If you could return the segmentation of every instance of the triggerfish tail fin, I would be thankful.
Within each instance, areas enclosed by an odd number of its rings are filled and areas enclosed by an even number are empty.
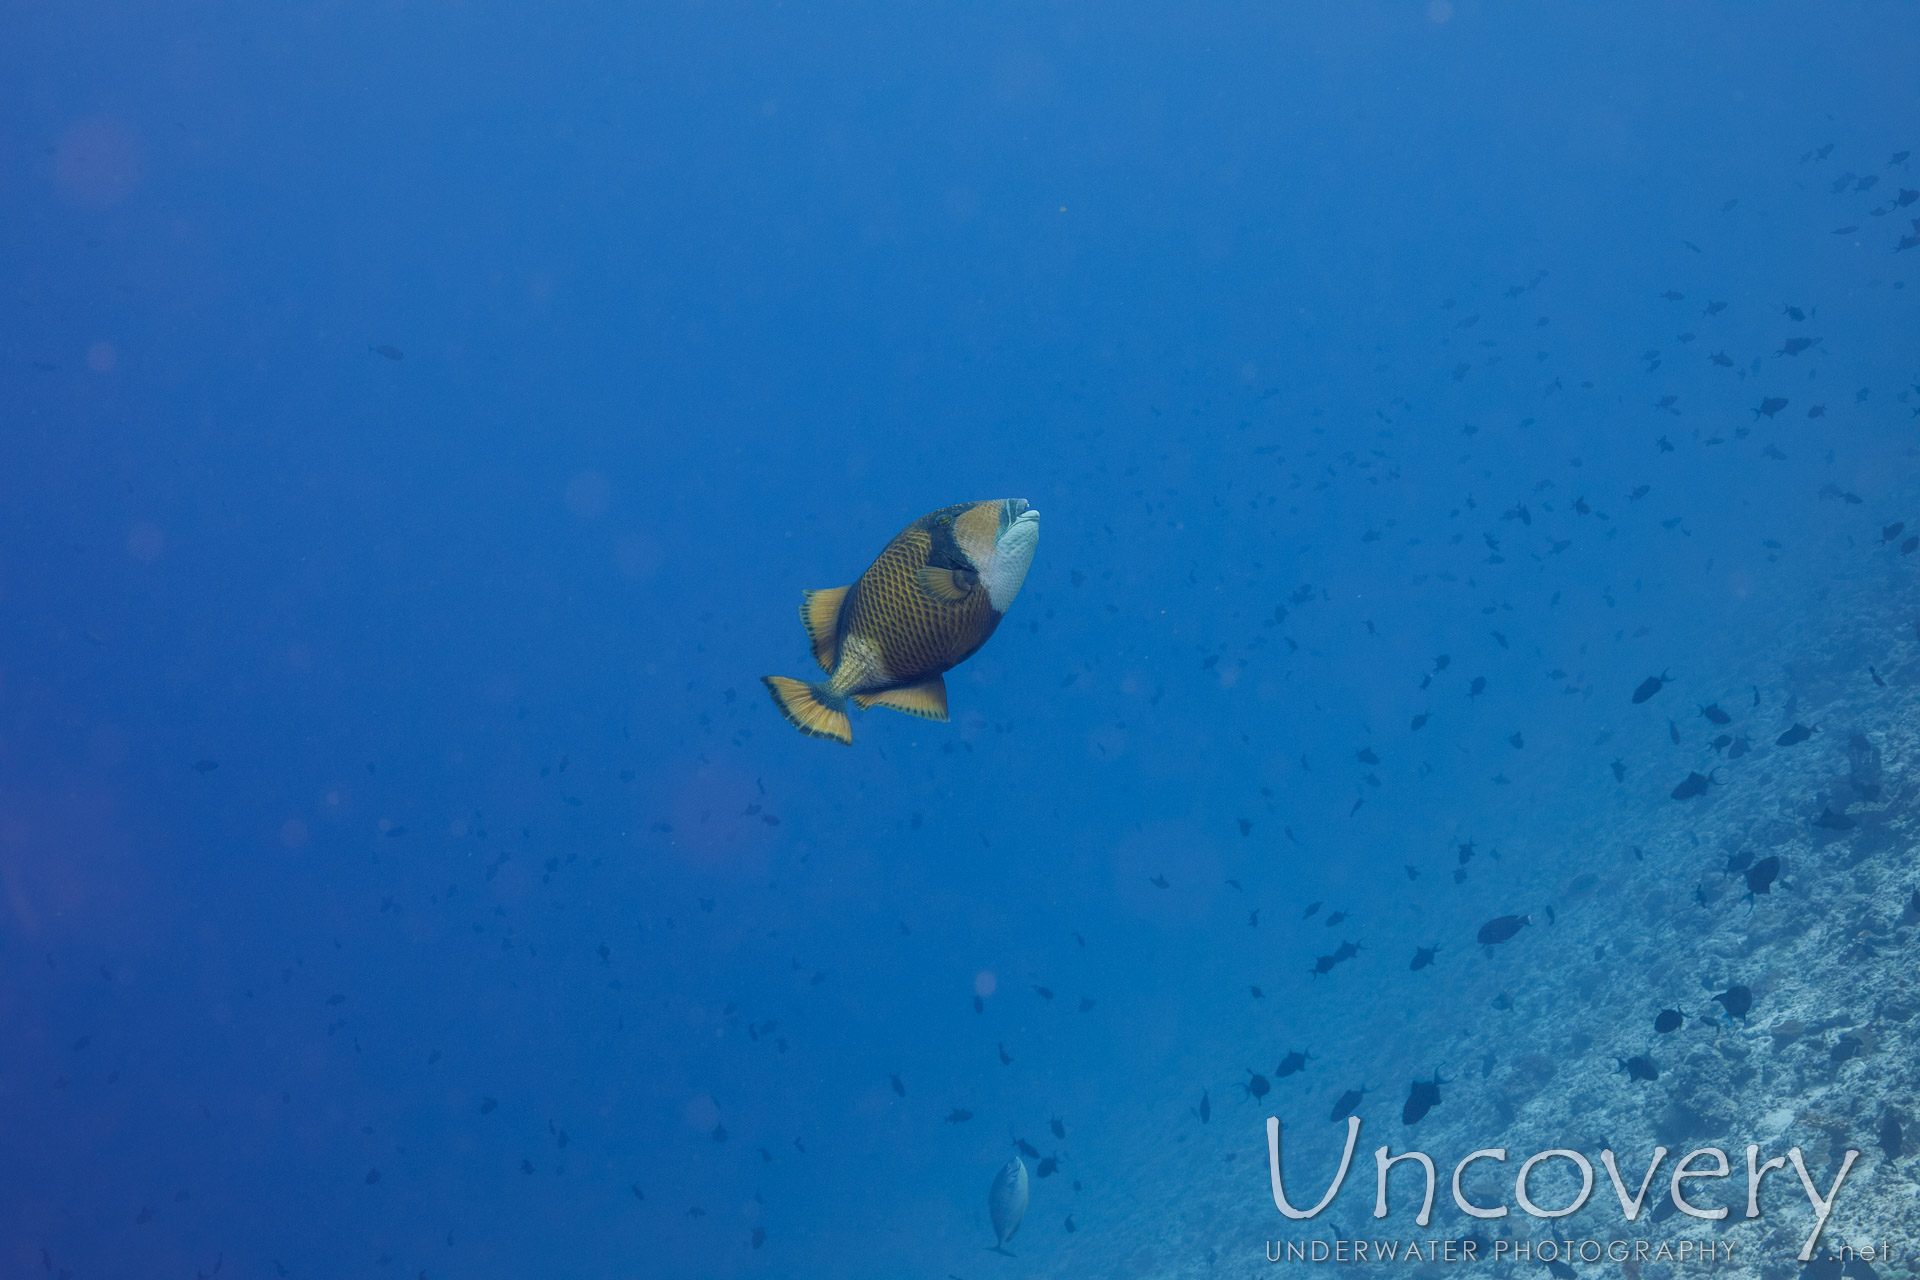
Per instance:
[[[915,686],[862,695],[854,694],[854,702],[864,710],[874,706],[885,707],[923,718],[945,722],[949,719],[944,678],[937,675]]]
[[[762,678],[776,706],[787,720],[803,734],[813,737],[830,739],[850,746],[852,738],[845,698],[833,692],[825,681],[811,683],[785,677],[767,676]]]
[[[832,672],[838,656],[837,634],[839,617],[849,587],[804,591],[800,612],[814,657],[822,670]]]

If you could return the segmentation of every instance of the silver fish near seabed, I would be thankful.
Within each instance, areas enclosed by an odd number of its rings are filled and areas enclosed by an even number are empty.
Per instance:
[[[1011,1255],[1005,1246],[1018,1229],[1027,1208],[1029,1196],[1028,1176],[1022,1160],[1017,1155],[996,1174],[989,1193],[989,1210],[997,1241],[993,1251]]]

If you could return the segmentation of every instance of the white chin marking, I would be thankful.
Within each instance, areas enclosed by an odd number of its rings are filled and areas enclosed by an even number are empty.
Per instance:
[[[1006,612],[1022,587],[1036,549],[1039,535],[1039,512],[1029,509],[1018,517],[1007,531],[998,540],[990,563],[982,568],[981,579],[988,591],[992,607],[1002,614]]]

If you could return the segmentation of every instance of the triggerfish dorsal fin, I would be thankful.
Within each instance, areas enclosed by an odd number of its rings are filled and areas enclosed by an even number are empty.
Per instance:
[[[936,675],[929,680],[914,686],[866,694],[855,694],[853,700],[864,710],[877,705],[923,718],[944,722],[948,720],[947,696],[943,676]]]
[[[834,740],[846,745],[851,745],[850,721],[846,711],[846,699],[833,693],[825,682],[810,683],[781,676],[764,676],[763,680],[776,706],[787,720],[802,733],[814,737]]]
[[[837,637],[839,616],[849,587],[804,590],[800,613],[814,657],[822,670],[832,672],[838,657]]]

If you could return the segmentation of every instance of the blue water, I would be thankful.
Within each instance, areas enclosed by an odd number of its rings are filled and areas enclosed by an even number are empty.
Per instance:
[[[1912,567],[1889,523],[1916,528],[1914,217],[1920,18],[1896,5],[1494,6],[970,6],[64,5],[15,12],[0,52],[0,1218],[6,1275],[795,1276],[1208,1274],[1201,1246],[1140,1256],[1138,1239],[1209,1191],[1268,1218],[1261,1116],[1237,1086],[1294,1047],[1317,1055],[1289,1124],[1366,1082],[1385,1122],[1414,1076],[1468,1074],[1481,1049],[1449,1035],[1482,920],[1542,909],[1552,884],[1625,858],[1630,828],[1686,837],[1669,790],[1695,769],[1763,804],[1779,766],[1725,760],[1696,708],[1718,700],[1761,748],[1793,721],[1791,672],[1815,647],[1856,693],[1912,660]],[[999,634],[949,678],[951,723],[856,714],[852,748],[800,738],[775,714],[758,677],[808,674],[799,591],[849,583],[908,521],[946,504],[1005,496],[1043,513],[1038,558]],[[986,1187],[1018,1138],[1062,1163],[1034,1186],[1015,1261],[987,1254]],[[1226,1127],[1245,1154],[1199,1188],[1170,1137]],[[1218,1275],[1251,1272],[1258,1231],[1220,1234]],[[1356,1028],[1407,1017],[1432,1030],[1392,1048]],[[1536,929],[1509,986],[1565,952]],[[1313,959],[1350,937],[1361,955],[1318,979]],[[1676,683],[1642,706],[1629,693],[1662,671]]]

